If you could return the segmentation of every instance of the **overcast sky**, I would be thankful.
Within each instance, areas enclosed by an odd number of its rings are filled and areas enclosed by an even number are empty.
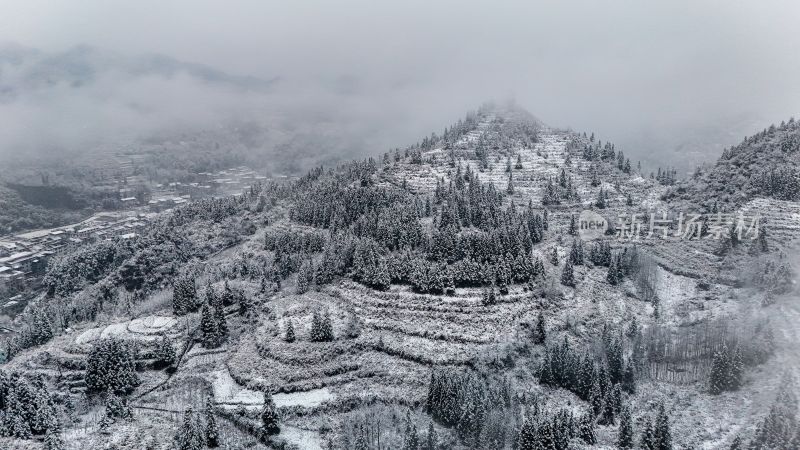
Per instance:
[[[347,115],[376,115],[388,121],[385,145],[403,145],[416,140],[422,132],[438,130],[487,99],[513,98],[548,124],[596,132],[646,160],[651,152],[671,152],[685,141],[735,141],[759,127],[796,115],[800,107],[800,1],[747,2],[715,1],[435,1],[206,1],[194,0],[80,1],[0,0],[0,40],[56,52],[82,43],[126,54],[161,53],[181,60],[206,64],[230,73],[288,80],[311,108],[318,86],[332,87],[359,100],[341,104]]]

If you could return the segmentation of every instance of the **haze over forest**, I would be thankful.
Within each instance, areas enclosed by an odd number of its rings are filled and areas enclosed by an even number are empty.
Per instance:
[[[320,163],[365,156],[408,145],[432,131],[440,132],[453,118],[489,99],[513,99],[551,126],[594,132],[603,140],[610,139],[647,168],[670,165],[685,173],[700,162],[715,160],[723,148],[740,141],[745,134],[794,115],[799,99],[800,35],[793,23],[800,14],[800,4],[789,1],[742,4],[679,1],[656,4],[624,1],[522,2],[465,4],[461,2],[405,2],[389,5],[366,1],[334,4],[320,1],[298,4],[253,1],[234,4],[190,1],[122,3],[90,0],[81,2],[10,2],[0,22],[0,158],[52,157],[90,150],[106,150],[164,133],[177,134],[245,124],[259,128],[249,145],[273,158],[296,158],[300,147],[304,156],[291,167],[299,172]]]

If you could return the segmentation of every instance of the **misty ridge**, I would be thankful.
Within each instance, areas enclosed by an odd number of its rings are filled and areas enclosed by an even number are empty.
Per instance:
[[[122,6],[90,1],[81,6],[20,4],[6,14],[0,44],[0,156],[4,160],[46,156],[45,160],[96,152],[116,152],[125,145],[140,145],[150,138],[180,142],[179,135],[199,135],[224,135],[218,141],[275,166],[271,171],[301,173],[319,164],[377,155],[387,150],[413,144],[488,100],[512,99],[551,126],[595,133],[602,139],[611,140],[646,167],[675,166],[684,176],[700,164],[714,162],[724,148],[737,143],[746,135],[792,116],[800,99],[794,81],[800,72],[791,20],[796,14],[796,3],[778,0],[770,9],[747,3],[725,8],[710,4],[667,2],[652,5],[578,0],[570,7],[557,2],[462,5],[456,2],[379,4],[358,0],[341,7],[314,0],[309,7],[245,1],[236,7],[179,0],[169,8],[149,3]],[[280,156],[294,153],[293,163]]]
[[[392,111],[392,105],[371,100],[370,95],[357,78],[345,76],[311,85],[294,82],[278,75],[270,79],[234,75],[203,65],[183,62],[163,55],[128,56],[88,46],[80,46],[61,52],[51,53],[7,43],[0,50],[0,119],[4,124],[0,134],[0,158],[8,164],[15,163],[27,168],[32,163],[55,166],[64,161],[78,161],[105,153],[167,150],[185,152],[223,147],[225,151],[235,153],[246,163],[278,173],[297,174],[321,164],[329,165],[355,157],[374,156],[378,150],[385,150],[393,143],[404,142],[409,133],[427,124],[424,112],[410,119],[401,111]]]
[[[99,154],[166,150],[184,153],[222,146],[245,163],[277,173],[299,174],[321,164],[329,166],[348,159],[375,156],[388,149],[404,147],[433,132],[439,132],[452,118],[489,100],[513,101],[497,87],[475,89],[469,72],[453,71],[453,86],[442,85],[441,75],[421,77],[400,73],[382,80],[347,72],[329,73],[311,71],[305,76],[284,76],[278,64],[267,78],[229,73],[222,68],[187,62],[160,54],[131,54],[83,45],[60,51],[44,51],[12,43],[0,45],[0,118],[4,125],[0,131],[0,158],[9,166],[31,167],[29,163],[56,165]],[[625,125],[629,113],[622,113],[606,137],[614,139],[648,168],[671,165],[687,175],[698,165],[714,161],[724,148],[741,140],[744,131],[768,126],[765,116],[750,112],[731,112],[688,123],[675,122],[665,127]],[[522,104],[550,125],[570,129],[572,122],[555,123],[537,109],[551,110],[553,99],[544,97],[542,104]],[[554,115],[563,121],[563,111]],[[608,117],[599,121],[608,125]]]

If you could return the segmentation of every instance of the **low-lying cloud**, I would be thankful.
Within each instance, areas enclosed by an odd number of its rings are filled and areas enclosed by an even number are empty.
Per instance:
[[[82,2],[17,2],[0,20],[0,39],[40,49],[30,57],[63,64],[51,83],[14,77],[24,73],[25,63],[0,65],[0,154],[17,156],[31,152],[59,152],[108,145],[165,130],[214,128],[234,117],[268,127],[263,145],[275,151],[305,145],[307,152],[336,157],[372,156],[395,146],[403,146],[442,128],[488,99],[512,98],[550,125],[596,132],[604,140],[612,140],[629,155],[650,164],[677,165],[687,169],[696,162],[715,159],[723,146],[733,144],[756,129],[792,116],[800,103],[800,59],[800,34],[794,20],[800,13],[798,2],[778,0],[767,5],[723,2],[700,3],[687,1],[653,2],[608,1],[475,3],[410,1],[391,3],[355,0],[342,2],[214,2],[179,0],[167,3],[143,0],[134,4],[93,0]],[[77,44],[97,48],[95,70],[84,73],[69,64]],[[88,82],[74,83],[74,76],[89,75]]]

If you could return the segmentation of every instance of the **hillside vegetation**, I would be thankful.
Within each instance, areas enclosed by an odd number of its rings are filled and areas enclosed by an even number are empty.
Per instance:
[[[761,238],[737,237],[733,231],[700,229],[679,240],[645,226],[635,239],[616,235],[616,218],[667,211],[682,184],[668,168],[648,177],[613,144],[588,134],[552,129],[516,106],[486,105],[446,129],[381,157],[313,170],[295,181],[252,186],[242,196],[196,202],[166,213],[136,240],[105,242],[84,246],[51,261],[45,283],[48,292],[27,308],[16,335],[4,344],[2,436],[12,445],[41,441],[51,448],[172,448],[435,449],[700,448],[795,448],[798,443],[796,377],[798,364],[793,250],[799,237],[785,213],[800,209],[792,199],[770,197],[744,202],[741,211],[772,214]],[[608,233],[583,240],[578,217],[583,210],[592,210],[613,224]],[[19,399],[36,397],[35,407]]]
[[[706,169],[697,171],[693,177],[667,194],[667,198],[675,197],[694,201],[710,209],[714,203],[729,205],[735,207],[757,197],[796,201],[800,198],[800,174],[797,169],[800,162],[800,123],[791,119],[777,126],[773,125],[762,131],[746,138],[739,144],[725,150],[716,164]]]

